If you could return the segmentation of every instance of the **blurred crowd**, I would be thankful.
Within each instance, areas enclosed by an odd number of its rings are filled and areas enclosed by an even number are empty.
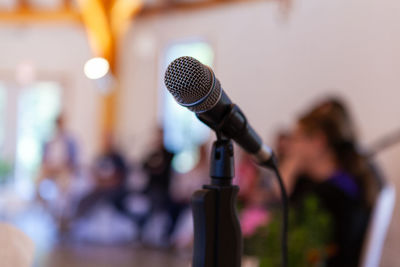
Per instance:
[[[190,202],[191,194],[208,181],[208,165],[207,144],[197,147],[197,163],[188,173],[180,173],[171,168],[174,154],[165,148],[163,140],[163,129],[157,129],[148,154],[139,162],[129,162],[125,154],[117,145],[112,135],[107,135],[104,139],[101,153],[94,161],[89,168],[82,168],[77,161],[79,157],[77,143],[72,134],[67,131],[65,125],[65,118],[59,116],[55,123],[55,132],[51,139],[44,144],[42,164],[36,182],[36,200],[49,211],[57,224],[61,238],[73,241],[85,241],[103,243],[139,243],[147,246],[162,247],[190,247],[193,232],[191,219]]]
[[[128,162],[125,155],[116,145],[111,135],[105,138],[102,152],[93,163],[89,170],[80,170],[78,162],[78,148],[72,135],[66,131],[64,120],[61,116],[56,120],[56,133],[44,146],[43,160],[37,180],[37,198],[52,214],[58,224],[60,234],[71,240],[84,240],[92,242],[135,242],[148,246],[186,248],[191,246],[193,232],[190,205],[190,199],[193,192],[209,181],[209,152],[207,144],[198,147],[198,161],[188,173],[179,173],[171,167],[175,155],[166,149],[163,142],[163,131],[158,129],[147,156],[140,162]],[[367,157],[359,145],[355,127],[347,108],[340,100],[333,98],[322,101],[302,114],[290,129],[277,133],[274,147],[280,164],[280,168],[290,199],[291,206],[300,212],[308,196],[313,195],[332,219],[331,236],[326,243],[325,262],[327,266],[357,266],[360,256],[371,211],[383,181],[371,159]],[[236,149],[237,158],[235,183],[240,186],[239,202],[242,231],[245,237],[253,236],[259,228],[271,221],[271,210],[280,206],[280,195],[274,174],[255,165],[250,156]]]

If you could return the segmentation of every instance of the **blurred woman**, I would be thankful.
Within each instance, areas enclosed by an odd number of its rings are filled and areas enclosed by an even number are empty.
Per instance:
[[[371,207],[374,201],[377,180],[368,161],[357,149],[357,140],[351,119],[344,105],[338,100],[332,99],[322,103],[307,113],[300,117],[293,134],[290,147],[285,160],[281,166],[283,178],[293,204],[301,203],[301,199],[310,194],[314,194],[322,205],[331,216],[333,224],[332,244],[328,257],[327,266],[358,266],[362,245],[368,222]]]
[[[98,204],[103,202],[111,204],[116,210],[124,215],[130,216],[125,203],[125,199],[128,193],[126,186],[126,181],[128,169],[124,155],[116,147],[113,141],[113,138],[111,134],[107,134],[104,139],[103,150],[100,156],[96,159],[92,170],[94,181],[94,189],[81,199],[77,208],[76,215],[77,218],[88,215]]]

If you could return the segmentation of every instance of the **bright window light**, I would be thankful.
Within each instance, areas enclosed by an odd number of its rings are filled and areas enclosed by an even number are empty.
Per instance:
[[[164,128],[164,142],[168,150],[178,153],[187,152],[182,154],[186,156],[190,154],[194,157],[193,148],[201,145],[207,141],[209,137],[209,128],[199,121],[195,114],[186,108],[179,105],[162,83],[161,94],[163,96],[161,104],[162,106],[162,111],[160,115]],[[164,66],[162,69],[161,76],[163,80],[166,67],[174,60],[182,56],[191,56],[197,59],[206,65],[212,67],[214,58],[214,54],[211,45],[206,42],[199,40],[195,41],[179,42],[172,44],[168,47],[164,56]]]
[[[85,75],[90,79],[99,79],[103,77],[109,72],[109,67],[110,69],[109,62],[105,59],[100,57],[97,57],[90,59],[85,63],[84,70]]]
[[[179,105],[161,82],[162,86],[161,91],[162,98],[160,103],[162,106],[160,114],[160,118],[163,123],[164,131],[164,141],[166,148],[176,154],[172,162],[172,166],[174,170],[180,173],[186,173],[190,171],[195,167],[199,160],[199,152],[198,147],[207,142],[210,134],[209,128],[199,121],[195,114],[186,108]],[[192,56],[208,66],[212,67],[213,63],[214,55],[211,45],[206,42],[199,40],[176,42],[167,47],[164,57],[164,62],[161,74],[161,79],[163,80],[165,70],[170,63],[177,58],[183,56]]]
[[[34,84],[22,91],[18,98],[17,125],[17,139],[16,154],[15,171],[16,179],[30,180],[25,177],[33,178],[40,165],[42,157],[42,151],[43,145],[52,135],[54,128],[54,121],[59,114],[61,109],[61,91],[62,89],[57,82],[38,82]]]

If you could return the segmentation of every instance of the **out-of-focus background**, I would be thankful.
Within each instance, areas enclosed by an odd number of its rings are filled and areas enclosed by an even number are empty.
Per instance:
[[[0,220],[12,223],[28,235],[35,243],[35,266],[188,266],[191,260],[192,224],[188,201],[192,191],[207,183],[209,145],[214,135],[190,113],[177,105],[164,86],[163,77],[169,63],[180,56],[189,55],[212,67],[231,98],[240,106],[266,143],[274,144],[277,133],[282,129],[289,129],[302,111],[327,96],[338,96],[345,100],[354,117],[362,146],[368,151],[380,140],[400,129],[400,74],[400,1],[346,0],[326,1],[304,0],[0,0]],[[400,246],[400,216],[398,199],[383,248],[380,266],[392,267],[398,264],[397,253]],[[400,146],[392,146],[374,156],[386,179],[400,190]],[[274,179],[265,174],[267,184]],[[241,153],[237,148],[238,162]]]

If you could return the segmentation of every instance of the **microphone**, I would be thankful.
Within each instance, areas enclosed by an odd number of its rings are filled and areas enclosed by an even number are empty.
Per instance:
[[[212,70],[194,58],[185,56],[174,60],[168,67],[165,74],[165,85],[178,103],[183,106],[196,113],[197,117],[216,132],[218,136],[222,136],[232,139],[242,147],[245,151],[254,156],[257,162],[262,165],[268,166],[272,166],[276,164],[272,149],[264,144],[259,136],[249,124],[245,116],[238,106],[234,105],[222,88],[219,81]]]

